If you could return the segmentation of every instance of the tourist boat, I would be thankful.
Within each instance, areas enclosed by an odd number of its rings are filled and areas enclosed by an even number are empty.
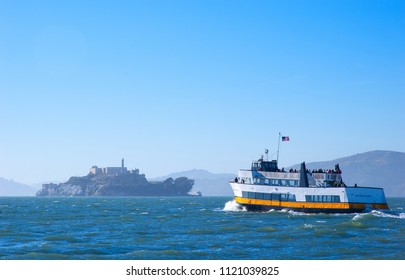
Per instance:
[[[264,160],[262,156],[259,160],[253,161],[250,169],[240,169],[237,176],[230,184],[233,190],[236,202],[250,211],[266,211],[272,209],[288,209],[301,212],[326,213],[347,213],[366,212],[374,210],[385,210],[389,209],[383,189],[370,187],[348,186],[342,181],[342,174],[338,163],[333,170],[313,170],[312,172],[306,169],[305,162],[302,163],[300,170],[295,170],[291,169],[287,171],[278,169],[277,160]]]

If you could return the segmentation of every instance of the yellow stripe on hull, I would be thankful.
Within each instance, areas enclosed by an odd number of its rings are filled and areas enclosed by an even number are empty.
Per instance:
[[[363,211],[367,209],[372,209],[387,210],[389,209],[387,204],[378,204],[372,203],[368,204],[364,203],[356,203],[334,202],[305,202],[299,201],[295,202],[291,201],[283,201],[265,200],[249,198],[235,197],[236,202],[242,205],[262,206],[272,208],[286,208],[302,210],[308,210],[315,209],[331,211],[335,210],[339,212],[343,210],[352,211],[354,212],[359,211]]]

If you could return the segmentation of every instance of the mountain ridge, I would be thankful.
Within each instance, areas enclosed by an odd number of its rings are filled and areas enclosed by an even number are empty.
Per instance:
[[[24,184],[16,182],[12,180],[1,177],[0,178],[0,196],[34,196],[37,190],[31,186]]]
[[[341,169],[343,173],[342,175],[344,182],[348,185],[352,185],[356,184],[360,186],[379,187],[385,188],[384,189],[386,196],[391,197],[396,196],[405,197],[405,171],[405,153],[385,150],[375,150],[339,158],[327,161],[306,163],[306,167],[311,170],[321,168],[332,169],[335,164],[339,163]],[[290,168],[299,168],[299,164],[288,167]]]

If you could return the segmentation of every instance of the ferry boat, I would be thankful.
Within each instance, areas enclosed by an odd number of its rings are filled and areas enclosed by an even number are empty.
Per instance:
[[[338,163],[333,170],[318,170],[310,171],[306,169],[305,161],[301,165],[300,170],[295,170],[291,169],[287,171],[278,169],[277,160],[264,160],[262,156],[259,160],[253,161],[250,169],[240,169],[237,176],[230,184],[233,190],[236,202],[240,205],[245,207],[249,211],[266,211],[272,209],[288,209],[301,212],[324,213],[349,213],[368,212],[374,210],[389,210],[383,188],[348,186],[342,181],[342,174]]]

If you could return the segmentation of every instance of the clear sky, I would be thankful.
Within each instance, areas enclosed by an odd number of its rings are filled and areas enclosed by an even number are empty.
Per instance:
[[[281,143],[280,166],[286,166],[301,162],[323,161],[373,150],[388,150],[405,152],[405,1],[342,0],[272,1],[201,0],[98,1],[38,1],[0,0],[0,176],[24,183],[37,183],[43,181],[66,181],[69,177],[86,175],[92,165],[105,166],[119,166],[124,156],[127,168],[138,168],[150,178],[173,172],[199,168],[218,173],[227,172],[236,173],[237,169],[247,167],[268,148],[272,156],[277,150],[278,132],[290,137],[290,141]]]

